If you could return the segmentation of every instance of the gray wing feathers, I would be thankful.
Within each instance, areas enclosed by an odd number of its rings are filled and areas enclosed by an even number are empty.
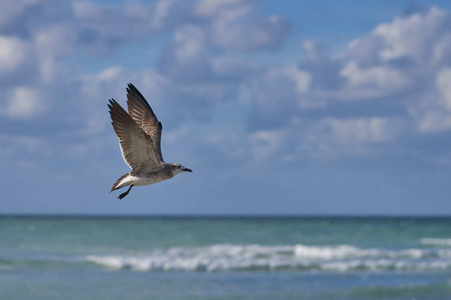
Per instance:
[[[124,160],[130,167],[134,171],[138,171],[141,169],[156,169],[161,168],[161,164],[150,136],[145,133],[135,122],[129,114],[112,98],[109,105],[108,105],[113,127],[120,143],[120,146]]]
[[[127,103],[129,114],[134,121],[145,133],[149,135],[152,140],[158,159],[162,162],[164,162],[161,151],[161,140],[162,124],[158,120],[153,111],[148,103],[142,95],[136,88],[133,84],[129,83],[127,90]]]

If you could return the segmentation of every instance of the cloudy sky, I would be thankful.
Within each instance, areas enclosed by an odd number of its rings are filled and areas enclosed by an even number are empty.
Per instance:
[[[451,214],[451,1],[337,1],[205,0],[111,1],[1,0],[0,23],[0,147],[1,213],[88,214],[383,214]],[[182,163],[195,173],[183,173],[168,181],[135,189],[122,201],[117,200],[118,192],[107,194],[116,179],[130,170],[122,159],[117,140],[110,123],[107,107],[108,99],[113,98],[125,106],[125,87],[131,81],[145,96],[164,125],[162,147],[166,161]]]

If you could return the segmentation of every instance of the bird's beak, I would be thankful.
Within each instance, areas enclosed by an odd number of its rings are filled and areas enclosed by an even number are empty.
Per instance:
[[[184,170],[182,171],[193,172],[192,170],[188,168],[185,168],[181,170]]]

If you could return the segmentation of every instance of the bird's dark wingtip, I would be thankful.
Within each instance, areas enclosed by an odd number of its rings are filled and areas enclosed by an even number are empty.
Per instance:
[[[152,113],[153,115],[153,112],[149,104],[145,98],[137,88],[131,83],[129,83],[127,89],[126,87],[127,92],[127,96],[129,100],[129,95],[134,96],[136,96],[141,99],[141,100],[144,104]]]
[[[128,83],[127,87],[126,89],[128,95],[131,91],[137,91],[136,87],[131,83]]]

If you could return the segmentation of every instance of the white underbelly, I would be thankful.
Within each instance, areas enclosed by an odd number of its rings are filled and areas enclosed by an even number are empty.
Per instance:
[[[132,185],[135,186],[143,186],[159,182],[164,180],[164,178],[159,177],[155,176],[149,177],[138,177],[130,175],[126,177],[119,183],[118,188]]]

